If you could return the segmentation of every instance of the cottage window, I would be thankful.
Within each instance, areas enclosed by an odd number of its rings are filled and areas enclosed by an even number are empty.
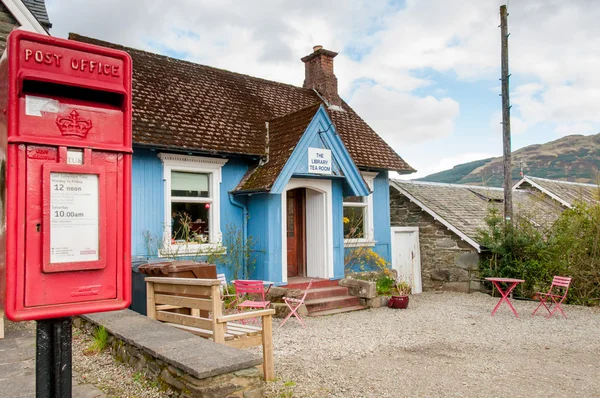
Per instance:
[[[344,197],[344,207],[343,211],[344,223],[344,239],[361,239],[365,237],[366,207],[367,209],[366,197],[356,196],[351,196],[349,197]]]
[[[344,242],[346,247],[363,246],[370,246],[374,245],[373,211],[372,194],[368,196],[348,196],[343,198],[343,226]],[[373,189],[373,181],[377,173],[362,172],[363,178],[371,190]]]
[[[210,158],[160,153],[159,156],[163,162],[164,168],[165,200],[165,215],[163,247],[161,251],[162,255],[184,255],[208,253],[217,249],[221,242],[219,201],[220,197],[221,169],[227,160]]]

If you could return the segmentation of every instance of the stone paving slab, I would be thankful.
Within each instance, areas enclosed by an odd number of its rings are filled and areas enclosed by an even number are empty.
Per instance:
[[[35,333],[30,330],[6,330],[4,339],[0,339],[0,397],[5,398],[35,397]],[[73,384],[73,397],[78,398],[103,398],[107,396],[100,390],[94,386],[89,384]]]
[[[130,310],[89,314],[81,317],[97,325],[103,325],[109,333],[163,361],[201,379],[250,368],[262,364],[262,358],[247,351],[233,348],[204,339],[185,331],[180,330],[138,314]]]

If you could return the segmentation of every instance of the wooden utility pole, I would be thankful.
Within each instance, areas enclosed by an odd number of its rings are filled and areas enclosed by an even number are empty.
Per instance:
[[[500,6],[501,32],[501,68],[502,102],[503,149],[504,189],[504,212],[505,220],[511,220],[513,212],[512,197],[512,170],[511,147],[510,120],[509,80],[508,53],[508,45],[507,10],[506,5]]]

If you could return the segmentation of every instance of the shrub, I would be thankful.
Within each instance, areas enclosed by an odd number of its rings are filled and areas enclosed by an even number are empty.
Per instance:
[[[376,282],[376,286],[377,294],[380,295],[388,295],[391,293],[395,283],[395,280],[384,274],[379,277]]]
[[[479,232],[479,239],[483,247],[489,250],[488,256],[479,264],[482,277],[492,276],[524,279],[525,283],[518,286],[516,293],[526,297],[532,296],[536,291],[547,291],[554,275],[569,276],[573,277],[570,291],[567,300],[572,303],[585,304],[597,304],[600,296],[600,205],[591,206],[580,203],[562,213],[552,227],[546,230],[533,224],[526,216],[514,216],[512,223],[505,222],[498,209],[491,209],[486,220],[488,228]]]

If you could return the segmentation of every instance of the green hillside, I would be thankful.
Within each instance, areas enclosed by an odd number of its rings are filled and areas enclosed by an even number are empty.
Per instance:
[[[493,158],[488,158],[486,159],[478,160],[462,164],[455,166],[451,169],[429,175],[422,178],[416,180],[420,181],[427,181],[445,183],[458,183],[469,174],[478,168],[493,160]]]
[[[600,134],[590,136],[574,135],[564,137],[548,143],[529,146],[513,152],[513,166],[512,177],[515,182],[519,180],[521,169],[524,174],[539,177],[580,182],[597,182],[600,168]],[[498,187],[502,186],[503,176],[502,157],[497,157],[475,161],[458,165],[449,170],[436,173],[419,179],[421,181],[491,186]]]

